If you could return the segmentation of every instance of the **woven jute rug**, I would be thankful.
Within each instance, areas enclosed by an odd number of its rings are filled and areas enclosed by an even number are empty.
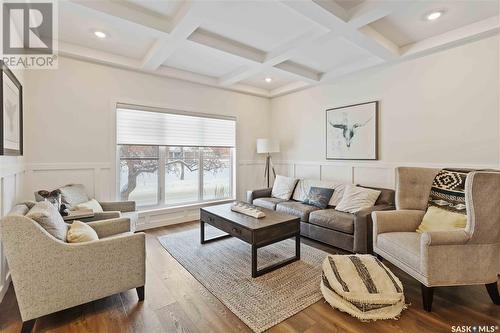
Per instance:
[[[261,332],[277,324],[321,299],[320,283],[322,272],[321,265],[327,253],[301,243],[301,260],[292,263],[279,269],[256,278],[251,277],[251,246],[235,238],[228,238],[201,245],[199,237],[199,229],[191,230],[164,236],[158,238],[163,247],[189,272],[239,318],[255,332]],[[295,245],[294,240],[288,239],[281,242],[267,246],[258,250],[258,267],[266,266],[294,255]],[[206,226],[206,238],[222,233],[214,228]]]

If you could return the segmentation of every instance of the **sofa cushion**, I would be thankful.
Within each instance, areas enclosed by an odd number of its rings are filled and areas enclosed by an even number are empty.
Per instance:
[[[86,193],[83,184],[71,184],[60,188],[62,196],[62,202],[67,205],[71,208],[76,205],[82,203],[89,201],[90,199]]]
[[[308,222],[309,214],[314,211],[319,210],[319,208],[301,203],[302,202],[288,201],[277,204],[276,209],[277,212],[293,215],[299,217],[301,221]]]
[[[374,206],[375,203],[381,192],[381,191],[366,188],[355,186],[348,186],[345,191],[342,199],[336,207],[337,210],[350,213],[355,213],[363,209],[368,208]]]
[[[309,223],[320,226],[330,229],[350,234],[354,234],[354,215],[349,213],[342,212],[332,209],[328,209],[324,210],[320,210],[316,211],[310,213],[309,219]]]
[[[291,197],[298,180],[295,178],[277,175],[274,182],[272,189],[272,197],[282,199],[289,200]]]
[[[33,208],[32,207],[26,215],[26,216],[39,224],[50,234],[56,238],[62,241],[66,241],[66,237],[68,226],[64,221],[62,217],[53,204],[47,201],[37,203]]]
[[[391,232],[389,233],[382,233],[377,236],[377,247],[385,252],[389,253],[400,261],[412,268],[420,272],[420,242],[421,234],[414,232]]]
[[[334,189],[334,192],[329,202],[329,206],[335,206],[339,203],[342,198],[345,188],[351,184],[344,183],[337,181],[321,180],[307,179],[302,179],[298,181],[298,182],[293,193],[292,199],[296,201],[304,201],[307,197],[309,193],[311,187],[315,187],[328,188]]]
[[[277,198],[269,197],[265,197],[263,198],[259,198],[252,201],[253,205],[273,210],[276,210],[276,205],[279,203],[287,201],[287,200]]]

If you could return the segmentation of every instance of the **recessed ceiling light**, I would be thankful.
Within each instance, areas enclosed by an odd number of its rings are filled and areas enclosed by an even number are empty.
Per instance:
[[[267,83],[271,83],[272,82],[272,78],[270,77],[266,77],[265,80]]]
[[[443,11],[434,11],[425,15],[426,20],[431,21],[437,20],[437,19],[441,17],[444,13]]]
[[[107,37],[106,33],[105,33],[101,31],[96,30],[95,32],[94,30],[94,35],[99,38],[102,39],[106,38]]]

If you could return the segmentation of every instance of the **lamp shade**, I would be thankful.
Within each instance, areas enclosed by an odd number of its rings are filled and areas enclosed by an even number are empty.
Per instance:
[[[276,153],[280,151],[280,149],[279,142],[275,140],[262,138],[264,139],[257,139],[257,153]]]

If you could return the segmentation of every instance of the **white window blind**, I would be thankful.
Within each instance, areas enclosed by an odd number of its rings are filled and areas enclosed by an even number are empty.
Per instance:
[[[235,147],[235,140],[236,124],[234,119],[229,119],[178,113],[174,112],[160,112],[137,108],[124,107],[118,106],[117,111],[117,144],[124,145],[154,145],[177,146],[222,147]]]

